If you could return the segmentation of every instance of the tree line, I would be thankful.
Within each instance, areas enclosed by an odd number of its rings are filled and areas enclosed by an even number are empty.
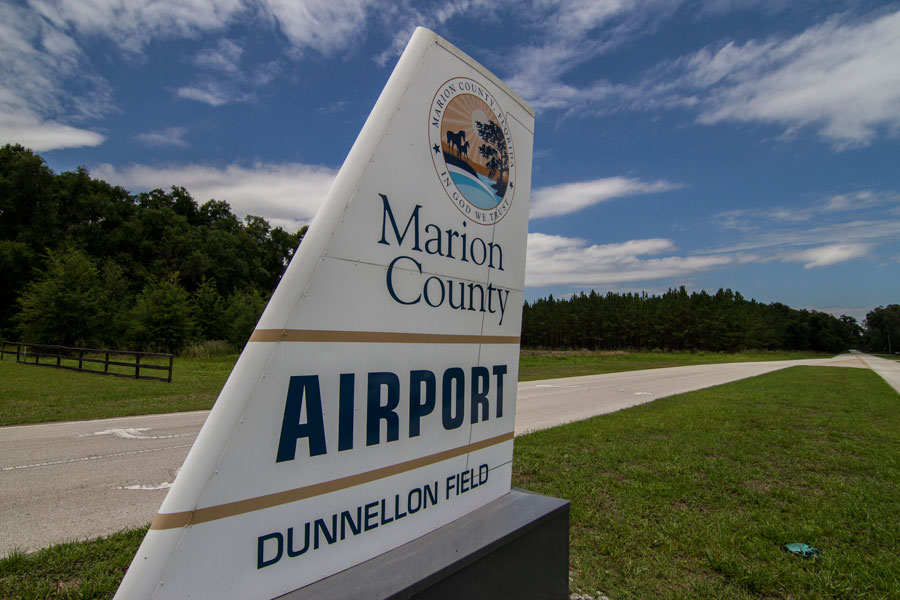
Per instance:
[[[306,230],[290,233],[258,216],[236,217],[227,202],[213,199],[199,205],[183,187],[134,194],[90,176],[84,167],[56,175],[40,156],[18,144],[0,147],[0,300],[0,338],[28,342],[94,347],[179,351],[193,341],[226,340],[238,348],[245,342]]]
[[[839,352],[853,348],[864,348],[880,352],[888,350],[887,338],[893,336],[893,348],[897,349],[900,336],[900,304],[876,308],[867,315],[865,330],[853,317],[843,315],[839,317],[813,310],[797,310],[780,303],[765,304],[745,298],[738,292],[723,288],[712,294],[705,291],[689,293],[684,286],[658,295],[643,293],[581,293],[568,298],[543,298],[523,305],[522,346],[536,348],[572,348],[597,350],[634,349],[700,350],[720,352],[734,352],[747,349]]]
[[[258,216],[236,217],[227,202],[213,199],[200,204],[181,186],[135,194],[90,176],[84,167],[56,175],[39,155],[17,144],[0,147],[0,338],[15,341],[118,349],[180,351],[193,342],[224,340],[237,350],[245,343],[307,228],[291,234]],[[857,346],[879,352],[900,351],[900,305],[894,304],[871,311],[862,327],[851,317],[791,308],[781,303],[763,304],[727,290],[688,293],[683,286],[660,295],[582,293],[565,299],[549,298],[524,303],[521,344],[526,347],[600,349],[654,349],[730,351],[749,349],[840,351]]]

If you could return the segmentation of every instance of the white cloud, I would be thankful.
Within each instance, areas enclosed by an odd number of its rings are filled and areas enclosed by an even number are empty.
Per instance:
[[[30,4],[38,13],[59,30],[64,30],[70,27],[85,35],[101,35],[110,39],[120,48],[137,56],[150,40],[195,37],[199,32],[220,30],[238,16],[250,10],[249,4],[242,0],[180,0],[176,2],[160,2],[156,0],[34,0]]]
[[[705,102],[699,119],[703,124],[730,121],[775,123],[792,129],[813,126],[837,148],[868,145],[882,128],[892,135],[900,131],[900,58],[900,11],[864,22],[849,22],[835,18],[790,38],[761,42],[751,41],[741,46],[730,42],[715,53],[704,49],[686,61],[686,80],[694,80],[698,90],[705,89],[711,100]]]
[[[646,182],[637,179],[622,177],[613,177],[588,181],[564,184],[534,189],[532,196],[531,218],[539,218],[569,214],[611,199],[634,195],[663,192],[681,187],[680,185],[664,181]]]
[[[766,229],[755,230],[743,240],[738,240],[728,246],[708,251],[724,253],[779,248],[827,245],[896,243],[900,236],[900,220],[857,220],[844,223],[826,223],[805,229],[794,228]]]
[[[636,240],[616,244],[590,245],[583,239],[536,233],[529,233],[526,266],[526,286],[574,285],[593,286],[659,279],[676,278],[728,265],[734,261],[733,257],[724,255],[708,256],[681,256],[673,255],[656,258],[643,258],[675,251],[674,243],[666,239],[654,239]]]
[[[896,213],[900,207],[900,196],[897,192],[866,189],[833,195],[807,206],[797,207],[774,207],[762,209],[737,209],[715,214],[711,221],[724,229],[731,229],[762,236],[768,240],[773,234],[788,238],[803,230],[786,228],[785,225],[795,226],[800,223],[814,221],[818,226],[808,231],[839,238],[832,241],[840,241],[842,235],[853,235],[854,239],[859,239],[868,232],[877,236],[886,226],[892,230],[897,224],[888,214],[892,212]],[[882,223],[870,228],[868,219],[879,218]],[[855,220],[847,220],[847,213],[856,212]]]
[[[0,144],[17,143],[29,148],[36,152],[58,149],[97,146],[105,140],[104,135],[89,130],[77,128],[57,122],[41,119],[27,112],[20,112],[16,114],[0,116]]]
[[[900,11],[856,21],[842,14],[792,36],[725,42],[716,48],[706,48],[648,70],[637,83],[618,83],[607,80],[578,83],[567,75],[582,64],[635,37],[654,32],[656,25],[678,8],[679,2],[657,3],[651,1],[627,3],[612,0],[607,2],[548,2],[540,16],[546,23],[542,42],[518,48],[510,60],[514,73],[507,80],[538,110],[560,110],[567,114],[608,114],[624,110],[655,111],[679,108],[696,112],[698,122],[707,125],[726,122],[763,123],[784,127],[784,138],[790,138],[805,128],[813,129],[837,150],[868,145],[882,134],[894,136],[900,133],[900,40]],[[724,11],[722,2],[713,2],[698,10],[701,17]],[[728,3],[731,10],[751,8],[769,10],[755,2]]]
[[[182,98],[205,103],[215,107],[220,106],[235,100],[233,96],[219,85],[213,82],[208,82],[197,86],[188,86],[182,87],[176,90],[176,95]]]
[[[264,4],[265,8],[277,21],[282,31],[297,49],[311,48],[323,54],[330,54],[349,47],[362,40],[366,32],[365,23],[367,7],[375,3],[371,0],[306,0],[299,2],[292,0],[267,0]]]
[[[162,167],[135,165],[120,170],[106,163],[91,171],[93,176],[134,191],[158,188],[167,189],[172,185],[185,187],[200,204],[212,199],[227,201],[239,216],[251,214],[264,217],[272,224],[294,231],[311,220],[330,188],[337,171],[329,168],[296,163],[266,164],[258,163],[250,167],[231,165],[222,168],[200,165],[186,165]]]
[[[198,67],[229,73],[235,73],[240,71],[240,61],[243,53],[243,49],[235,43],[227,39],[222,39],[215,48],[208,48],[200,51],[194,58],[194,62]]]
[[[581,85],[564,82],[565,75],[580,65],[604,53],[628,43],[633,43],[637,37],[653,33],[661,22],[679,8],[681,0],[546,0],[530,7],[522,17],[531,18],[535,42],[518,45],[507,59],[511,66],[511,74],[505,78],[512,88],[521,94],[536,110],[553,109],[568,111],[594,111],[601,106],[608,112],[608,104],[621,104],[622,98],[634,94],[633,90],[628,86],[599,81]]]
[[[497,13],[508,10],[509,0],[455,0],[449,3],[440,3],[435,6],[425,7],[421,11],[410,2],[401,2],[381,3],[375,13],[385,28],[394,32],[391,42],[387,48],[373,57],[374,63],[383,67],[393,58],[399,57],[406,46],[415,29],[420,26],[435,30],[439,29],[446,23],[458,15],[477,13],[479,21],[484,24],[496,19]]]
[[[326,55],[350,47],[365,35],[366,8],[375,4],[374,0],[258,0],[179,0],[175,2],[162,2],[154,0],[34,0],[30,3],[35,11],[60,31],[71,27],[84,35],[101,35],[111,40],[120,48],[136,57],[150,41],[156,39],[195,38],[201,33],[223,30],[238,19],[264,18],[277,25],[295,48],[302,50],[310,48]],[[222,54],[208,57],[212,60],[229,59],[228,49]]]
[[[264,63],[249,65],[242,69],[241,61],[244,51],[239,45],[224,38],[215,47],[202,49],[194,57],[193,62],[200,69],[201,73],[196,83],[179,87],[175,92],[178,97],[205,103],[215,107],[234,102],[251,102],[255,100],[257,91],[273,81],[282,69],[278,60],[272,60]]]
[[[165,147],[166,146],[185,148],[189,146],[188,142],[183,139],[187,132],[187,127],[177,127],[173,126],[157,131],[148,132],[137,135],[135,139],[148,145]]]
[[[106,136],[83,126],[85,121],[99,119],[116,110],[111,85],[95,71],[79,42],[100,37],[110,40],[130,60],[143,60],[143,50],[152,39],[198,38],[202,34],[224,30],[239,19],[262,18],[280,28],[296,50],[313,49],[326,54],[351,47],[365,35],[364,21],[370,0],[308,0],[300,3],[286,0],[180,0],[174,3],[149,0],[34,0],[25,6],[0,2],[0,116],[0,141],[23,143],[38,151],[98,145]],[[229,102],[247,102],[255,97],[248,89],[271,82],[280,70],[276,60],[254,66],[250,74],[241,73],[240,64],[243,52],[239,44],[223,38],[216,47],[204,49],[193,58],[196,66],[205,71],[215,71],[222,78],[201,77],[197,82],[179,87],[175,93],[180,97],[219,106]]]
[[[799,251],[785,253],[782,257],[782,262],[797,262],[804,263],[804,269],[826,266],[866,256],[870,250],[870,246],[866,244],[833,244]]]
[[[900,207],[900,194],[893,192],[877,192],[873,190],[859,190],[861,191],[843,194],[837,194],[827,199],[823,205],[822,210],[826,212],[841,212],[856,211],[888,205],[894,205],[894,207]]]
[[[0,3],[0,143],[20,143],[37,151],[98,145],[104,141],[105,135],[77,125],[113,110],[109,88],[105,81],[90,72],[84,73],[85,58],[72,37],[24,8]]]

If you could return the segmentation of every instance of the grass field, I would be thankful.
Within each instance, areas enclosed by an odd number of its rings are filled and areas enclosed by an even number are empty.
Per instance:
[[[533,350],[523,349],[520,354],[520,365],[519,380],[523,381],[648,369],[705,364],[783,360],[796,360],[812,358],[828,358],[833,355],[807,352],[780,352],[752,351],[737,353],[689,352],[574,351],[568,350]]]
[[[870,370],[798,367],[718,387],[664,399],[608,415],[515,438],[513,485],[571,500],[571,591],[619,600],[629,598],[900,598],[900,558],[896,552],[900,535],[900,397]],[[90,543],[60,545],[31,555],[16,554],[0,562],[0,598],[110,598],[144,532],[140,529]],[[796,540],[823,549],[823,559],[812,562],[781,551],[782,544]]]
[[[0,361],[0,426],[40,422],[90,419],[210,409],[237,359],[237,354],[209,358],[180,357],[175,360],[172,384],[105,376],[37,366],[16,364],[13,356]],[[524,350],[520,360],[520,380],[528,380],[693,364],[758,360],[776,360],[815,357],[821,358],[827,355],[795,353],[752,353],[730,354],[700,353],[600,352],[534,351]]]
[[[210,358],[176,358],[173,369],[173,383],[139,380],[63,370],[47,367],[17,364],[13,357],[0,361],[0,425],[101,418],[207,409],[211,407],[233,366],[237,355]]]
[[[798,367],[739,382],[669,398],[594,419],[516,438],[513,484],[532,490],[572,500],[571,563],[575,590],[621,598],[900,598],[900,518],[900,396],[872,372],[854,369]],[[808,561],[780,550],[785,542],[804,542],[825,551],[822,560]]]

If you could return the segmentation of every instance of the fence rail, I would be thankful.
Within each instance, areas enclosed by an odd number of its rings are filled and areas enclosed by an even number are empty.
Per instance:
[[[15,355],[17,363],[50,367],[129,378],[172,382],[173,355],[169,354],[101,349],[77,348],[55,345],[18,343],[2,341],[0,345],[0,361],[7,355]],[[165,376],[141,374],[147,372],[165,371]],[[133,357],[133,362],[124,361],[128,357]],[[161,363],[152,359],[163,359]]]

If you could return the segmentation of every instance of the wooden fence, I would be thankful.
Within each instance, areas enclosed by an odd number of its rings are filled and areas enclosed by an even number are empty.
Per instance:
[[[55,345],[31,344],[1,341],[0,346],[0,361],[7,355],[15,355],[17,363],[59,368],[121,377],[172,382],[173,355],[169,354],[98,349],[76,348]],[[154,375],[164,370],[165,376]],[[133,362],[126,362],[126,358],[133,358]],[[155,374],[147,375],[147,371]]]

